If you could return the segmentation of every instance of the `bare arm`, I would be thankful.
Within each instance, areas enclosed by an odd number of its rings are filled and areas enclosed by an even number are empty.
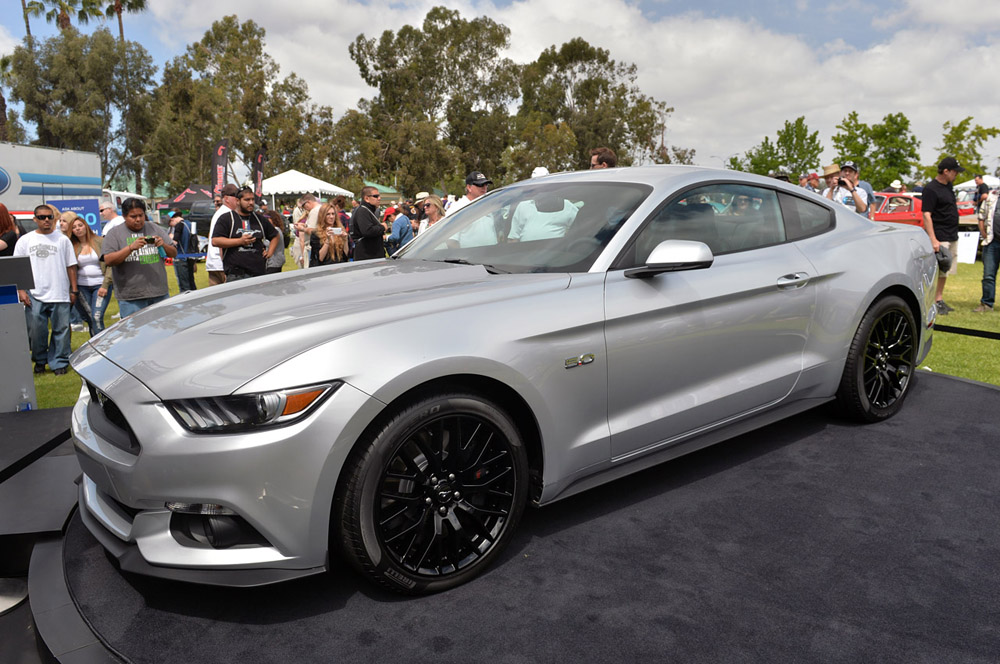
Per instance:
[[[923,216],[924,228],[928,235],[931,241],[933,249],[935,253],[939,250],[940,244],[935,235],[932,218],[930,212],[924,211]]]

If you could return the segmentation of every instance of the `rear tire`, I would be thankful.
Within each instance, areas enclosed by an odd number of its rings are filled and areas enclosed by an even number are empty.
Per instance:
[[[916,360],[918,337],[912,312],[902,299],[896,296],[889,296],[876,301],[865,314],[850,346],[844,371],[836,397],[844,415],[857,421],[874,422],[889,418],[901,409],[912,379]]]
[[[340,545],[347,560],[367,578],[393,591],[410,595],[444,591],[473,579],[492,563],[511,539],[522,514],[528,494],[528,463],[520,434],[509,415],[482,397],[471,393],[448,393],[431,396],[402,407],[366,443],[362,443],[349,458],[337,496],[332,533],[340,532]]]

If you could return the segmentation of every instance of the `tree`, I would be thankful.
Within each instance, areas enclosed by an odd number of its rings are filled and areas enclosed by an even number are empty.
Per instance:
[[[65,31],[71,27],[72,14],[76,13],[76,19],[79,24],[87,24],[91,18],[103,18],[103,13],[100,8],[100,0],[33,0],[30,5],[37,8],[37,15],[44,11],[44,7],[48,5],[48,11],[44,14],[48,23],[55,22],[61,31]]]
[[[938,148],[939,154],[935,164],[927,166],[924,170],[925,175],[930,178],[937,175],[937,163],[947,155],[956,158],[959,163],[972,173],[986,173],[986,167],[981,163],[983,146],[988,139],[1000,136],[1000,129],[993,127],[984,127],[977,124],[973,125],[973,119],[970,115],[954,125],[948,120],[943,125],[942,145]]]
[[[660,135],[660,142],[652,156],[653,162],[659,164],[683,164],[690,165],[694,163],[695,149],[691,148],[682,148],[675,146],[668,146],[666,142],[667,118],[674,111],[673,107],[667,107],[664,102],[656,102],[657,128]]]
[[[902,113],[884,115],[883,121],[870,127],[869,133],[872,149],[869,166],[864,176],[872,185],[876,191],[886,188],[893,180],[910,178],[919,164],[919,151],[920,141],[913,135],[908,118]]]
[[[818,132],[809,132],[804,116],[800,116],[793,122],[785,121],[783,127],[777,131],[776,140],[773,144],[767,136],[760,144],[747,151],[742,159],[735,156],[730,158],[729,168],[765,175],[781,172],[794,176],[808,171],[816,165],[823,149],[818,137]]]
[[[867,173],[870,167],[870,159],[869,155],[872,148],[871,128],[866,124],[861,122],[856,111],[852,111],[836,127],[839,131],[833,136],[831,140],[837,152],[836,163],[840,164],[846,161],[853,161],[859,165],[860,173]]]
[[[860,121],[857,112],[852,111],[836,128],[840,131],[831,138],[837,152],[837,164],[852,160],[858,165],[861,179],[869,181],[876,190],[883,189],[896,179],[909,179],[918,163],[920,143],[912,133],[908,119],[903,113],[887,114],[881,122],[870,126]]]
[[[413,181],[415,187],[432,183],[437,179],[404,150],[396,149],[395,142],[402,136],[418,137],[435,156],[447,155],[451,161],[438,173],[456,173],[477,169],[502,177],[500,156],[509,142],[510,124],[507,108],[517,97],[518,67],[510,60],[500,55],[509,45],[509,29],[484,16],[465,21],[457,10],[434,7],[427,14],[420,28],[405,25],[395,32],[386,30],[378,40],[361,35],[348,47],[363,79],[379,91],[364,107],[373,123],[371,138],[382,141],[381,148],[371,155],[377,161],[357,165],[373,177],[396,178],[397,182]],[[455,149],[444,149],[443,138]]]
[[[125,42],[122,16],[123,12],[132,13],[139,13],[146,10],[146,0],[103,0],[106,5],[105,9],[105,13],[108,18],[116,17],[119,28],[119,37],[121,42]]]
[[[6,98],[3,92],[8,87],[11,80],[12,60],[12,56],[8,55],[0,56],[0,141],[9,141],[7,124],[8,122]]]
[[[656,136],[659,131],[657,102],[641,93],[635,83],[637,72],[635,64],[621,64],[612,59],[608,51],[591,45],[581,38],[575,38],[559,47],[551,47],[542,52],[537,60],[523,68],[520,83],[522,99],[519,115],[542,112],[545,124],[567,123],[574,134],[577,142],[575,166],[580,169],[589,167],[590,149],[605,145],[617,151],[619,165],[628,165],[656,151]]]
[[[518,129],[516,133],[517,140],[507,148],[502,158],[507,180],[497,184],[504,184],[528,178],[535,167],[543,165],[552,172],[574,169],[576,164],[577,142],[574,134],[567,123],[545,123],[543,114],[536,113],[517,118]]]
[[[250,164],[255,153],[263,143],[267,132],[263,101],[268,95],[268,88],[274,83],[278,69],[276,63],[264,50],[265,30],[251,20],[241,23],[236,15],[231,15],[214,22],[201,41],[188,47],[185,62],[200,78],[209,82],[221,92],[217,114],[220,133],[218,137],[228,137],[236,154],[246,164]]]
[[[118,60],[113,39],[106,30],[99,30],[86,37],[71,27],[44,42],[37,51],[21,46],[16,47],[12,58],[11,97],[23,103],[24,119],[36,126],[37,144],[45,146],[98,152],[102,159],[102,170],[107,171],[113,121],[113,84]]]
[[[23,17],[24,19],[26,31],[26,37],[30,43],[32,36],[30,30],[30,24],[29,17],[36,17],[41,16],[44,11],[44,5],[37,0],[21,0]]]
[[[747,151],[742,159],[735,155],[730,157],[728,167],[731,169],[763,175],[769,175],[781,169],[781,158],[775,145],[765,136],[762,142]]]

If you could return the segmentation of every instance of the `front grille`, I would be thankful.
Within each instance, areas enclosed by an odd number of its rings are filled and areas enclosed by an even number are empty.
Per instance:
[[[124,415],[114,401],[88,381],[86,383],[91,399],[88,409],[88,417],[91,427],[95,432],[114,446],[132,454],[138,455],[140,448],[139,442]]]

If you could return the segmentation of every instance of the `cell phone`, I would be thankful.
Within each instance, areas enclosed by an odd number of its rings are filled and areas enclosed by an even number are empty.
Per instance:
[[[155,244],[155,236],[145,236],[144,239],[146,244],[149,245]]]

